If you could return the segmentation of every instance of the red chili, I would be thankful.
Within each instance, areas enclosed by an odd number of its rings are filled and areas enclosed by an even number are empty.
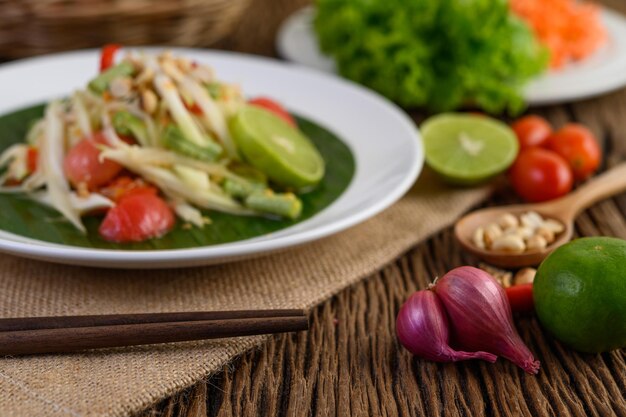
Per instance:
[[[104,45],[101,51],[100,66],[100,71],[102,72],[106,70],[114,65],[115,57],[117,51],[122,48],[122,45],[116,44],[108,44]]]
[[[27,163],[27,168],[30,173],[32,173],[36,171],[38,164],[38,149],[32,146],[28,148],[26,161]]]
[[[524,284],[516,285],[509,287],[505,289],[507,297],[509,301],[511,308],[513,312],[531,312],[534,310],[533,287],[533,283]]]

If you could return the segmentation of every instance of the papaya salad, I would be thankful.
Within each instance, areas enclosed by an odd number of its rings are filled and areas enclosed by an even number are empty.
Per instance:
[[[42,118],[33,122],[23,142],[12,145],[0,155],[0,193],[20,193],[57,211],[79,231],[87,233],[81,217],[89,215],[104,215],[98,232],[104,240],[120,243],[145,241],[166,235],[179,220],[184,228],[209,227],[211,210],[244,216],[267,216],[288,219],[299,218],[303,204],[297,195],[316,186],[324,176],[324,160],[312,142],[301,132],[292,116],[279,104],[267,98],[246,99],[237,85],[219,82],[211,67],[171,53],[149,54],[139,51],[126,51],[122,57],[117,45],[103,47],[101,58],[101,72],[83,89],[62,100],[53,101],[47,104]]]

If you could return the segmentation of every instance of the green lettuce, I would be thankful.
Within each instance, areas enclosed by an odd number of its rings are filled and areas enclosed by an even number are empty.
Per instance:
[[[432,111],[447,111],[463,106],[477,106],[491,113],[498,113],[506,110],[513,115],[520,112],[526,107],[521,93],[525,83],[548,68],[548,51],[539,44],[526,24],[511,14],[507,0],[317,0],[317,14],[314,23],[322,51],[334,58],[342,75],[377,91],[405,107],[422,107]]]

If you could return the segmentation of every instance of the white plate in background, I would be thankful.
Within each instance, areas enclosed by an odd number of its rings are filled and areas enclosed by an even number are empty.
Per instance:
[[[525,91],[526,100],[531,105],[553,104],[573,101],[600,95],[620,88],[626,85],[626,17],[605,7],[601,12],[601,18],[608,34],[608,43],[591,56],[581,62],[569,64],[564,68],[557,71],[551,71],[530,82]],[[320,52],[312,23],[316,9],[310,6],[296,12],[283,22],[276,38],[276,44],[279,54],[288,60],[327,72],[336,73],[334,60]]]

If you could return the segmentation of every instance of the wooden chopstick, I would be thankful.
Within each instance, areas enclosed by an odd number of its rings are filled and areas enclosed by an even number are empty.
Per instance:
[[[194,312],[151,313],[129,314],[95,315],[65,316],[51,316],[16,318],[0,318],[0,332],[12,331],[84,327],[137,324],[148,323],[200,321],[246,318],[264,318],[279,317],[302,316],[306,315],[305,310],[293,309],[278,309],[274,310],[245,310]]]
[[[87,349],[115,347],[207,339],[298,331],[308,329],[308,317],[303,314],[290,316],[233,318],[223,318],[207,320],[156,322],[146,322],[131,324],[104,325],[26,330],[17,330],[0,332],[0,355],[17,355],[70,352]]]

